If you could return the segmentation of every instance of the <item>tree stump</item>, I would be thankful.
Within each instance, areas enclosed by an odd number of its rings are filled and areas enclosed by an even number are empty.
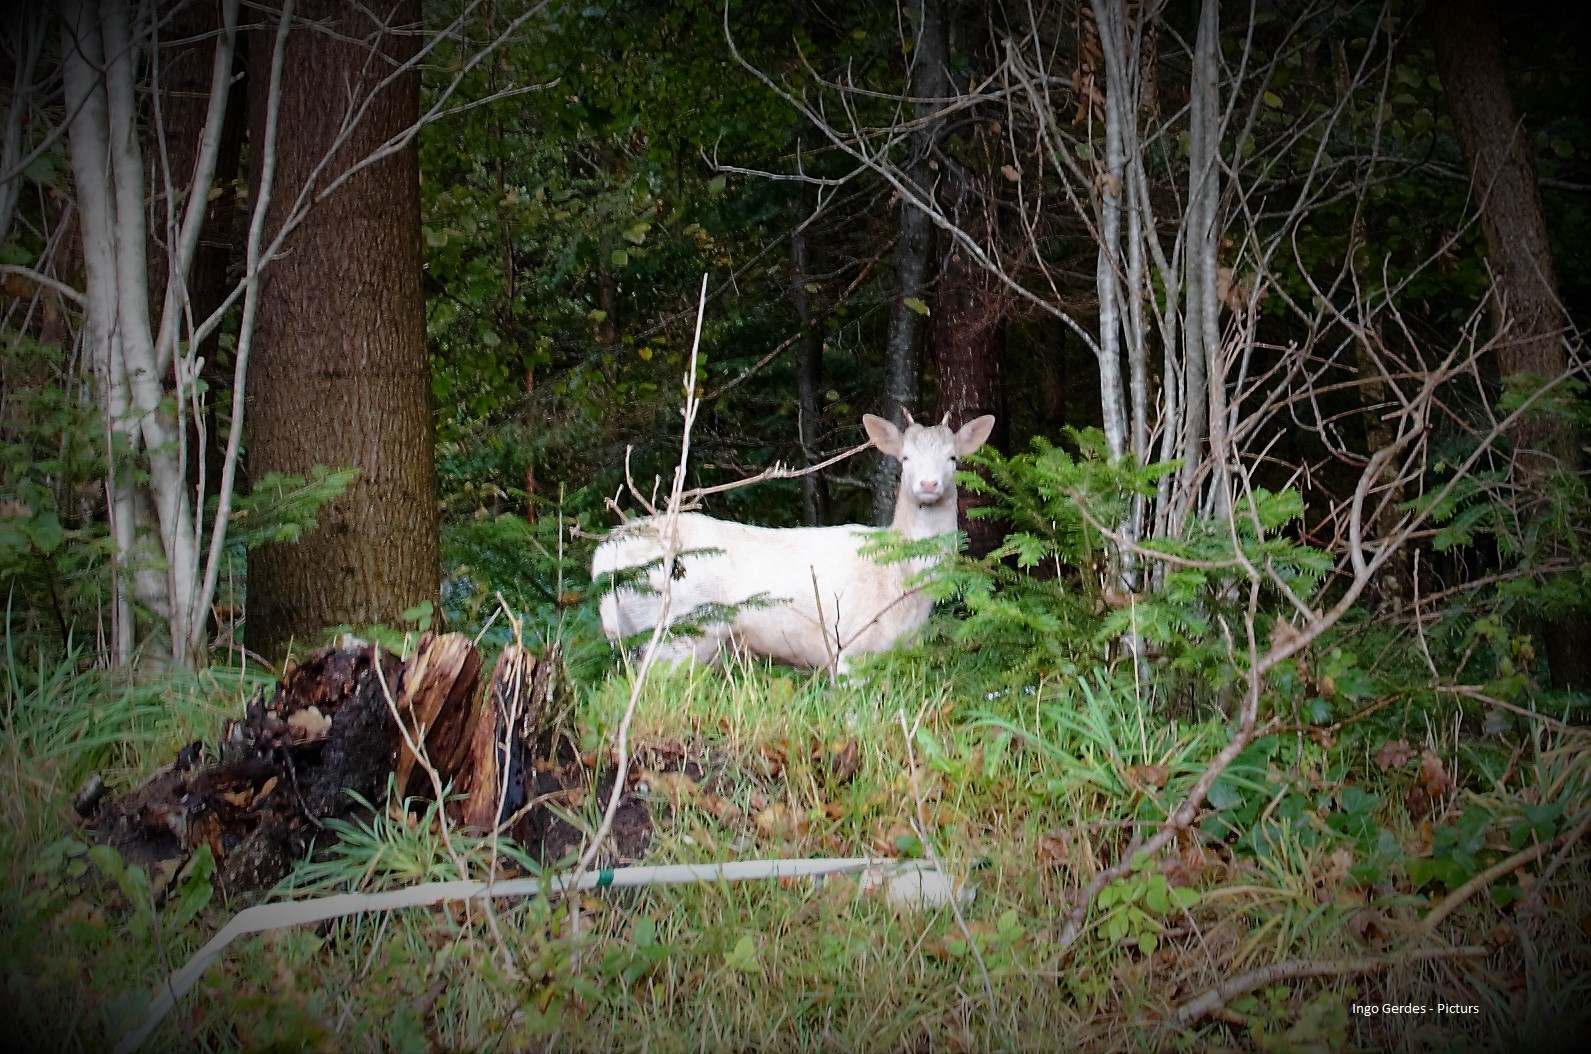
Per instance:
[[[201,845],[211,848],[218,874],[229,894],[268,888],[287,874],[293,862],[311,851],[328,818],[346,817],[368,804],[381,808],[390,780],[401,802],[435,800],[439,786],[447,798],[445,813],[452,824],[488,831],[506,824],[517,834],[536,836],[529,809],[549,768],[557,725],[563,718],[555,673],[562,668],[556,644],[540,659],[516,644],[503,649],[485,692],[479,689],[482,660],[466,636],[425,634],[407,661],[363,643],[324,650],[287,671],[267,701],[264,688],[248,704],[242,719],[227,722],[219,745],[189,744],[174,760],[120,799],[100,803],[98,793],[80,796],[79,811],[95,825],[99,837],[149,873],[157,897]],[[584,772],[570,775],[569,785],[584,787]]]

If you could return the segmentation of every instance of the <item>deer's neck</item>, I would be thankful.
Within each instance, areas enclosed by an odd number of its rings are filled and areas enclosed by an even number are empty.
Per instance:
[[[954,531],[957,526],[957,490],[953,485],[940,501],[933,505],[921,506],[903,488],[898,495],[893,521],[891,527],[907,540],[918,541]]]

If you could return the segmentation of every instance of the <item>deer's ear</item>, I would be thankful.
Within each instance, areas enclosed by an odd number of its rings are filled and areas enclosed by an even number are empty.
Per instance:
[[[957,456],[964,456],[980,448],[988,439],[992,432],[996,418],[991,415],[984,415],[966,423],[957,431],[955,438],[955,449]]]
[[[872,414],[864,414],[862,423],[874,446],[887,455],[899,457],[902,450],[902,432],[889,421]]]

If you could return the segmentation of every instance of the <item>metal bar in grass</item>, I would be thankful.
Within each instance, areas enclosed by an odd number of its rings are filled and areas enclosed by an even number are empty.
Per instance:
[[[752,860],[709,864],[656,865],[586,871],[571,882],[567,875],[493,882],[461,881],[430,883],[395,891],[369,894],[344,894],[308,901],[272,903],[249,908],[238,914],[180,969],[172,973],[153,998],[143,1022],[114,1048],[116,1054],[129,1054],[138,1049],[183,995],[193,988],[205,970],[238,937],[359,914],[431,906],[446,902],[535,895],[544,891],[551,895],[589,889],[811,877],[861,871],[884,862],[868,858]]]

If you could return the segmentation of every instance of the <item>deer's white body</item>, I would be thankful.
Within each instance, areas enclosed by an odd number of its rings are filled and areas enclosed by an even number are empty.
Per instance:
[[[650,517],[624,524],[599,546],[593,561],[592,576],[655,564],[646,574],[647,592],[621,586],[603,597],[600,607],[605,634],[616,640],[656,627],[661,609],[662,559],[667,545],[679,556],[671,588],[670,624],[716,606],[737,609],[727,620],[706,622],[700,635],[665,636],[660,659],[718,664],[727,647],[801,667],[845,669],[851,656],[886,650],[921,627],[931,613],[932,601],[907,582],[930,565],[926,558],[883,564],[862,553],[883,531],[860,525],[808,528],[763,528],[683,512],[673,522],[673,538],[666,538],[668,516]],[[956,530],[956,459],[980,447],[993,428],[993,417],[978,418],[954,432],[944,424],[929,427],[910,422],[904,431],[870,414],[863,422],[876,448],[901,460],[901,481],[892,528],[908,540],[927,539]]]

